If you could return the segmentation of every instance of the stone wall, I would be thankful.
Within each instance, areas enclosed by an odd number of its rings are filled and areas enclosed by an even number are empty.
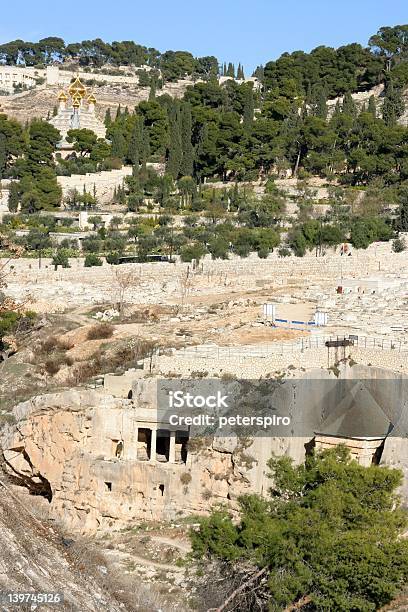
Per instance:
[[[93,194],[95,189],[97,198],[99,203],[108,203],[112,200],[115,188],[122,186],[124,179],[132,173],[132,168],[128,166],[124,166],[123,168],[116,170],[97,172],[99,173],[88,173],[84,175],[58,176],[58,182],[62,189],[64,198],[69,194],[69,192],[75,189],[82,194],[84,189],[89,193]]]

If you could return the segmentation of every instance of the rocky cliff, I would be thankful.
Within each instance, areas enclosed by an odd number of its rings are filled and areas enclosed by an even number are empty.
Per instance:
[[[408,500],[408,461],[406,387],[402,376],[376,368],[356,366],[343,372],[344,376],[371,374],[371,396],[364,384],[352,385],[351,399],[347,406],[348,421],[338,409],[337,378],[332,372],[314,371],[299,381],[289,383],[286,393],[288,408],[294,416],[292,437],[239,436],[191,437],[186,444],[176,431],[166,431],[156,408],[156,380],[151,378],[133,382],[132,400],[108,395],[104,390],[74,389],[37,397],[16,406],[13,411],[15,424],[5,426],[0,437],[6,469],[15,482],[48,499],[50,517],[62,522],[70,530],[86,533],[128,526],[144,520],[173,520],[182,516],[206,512],[216,503],[226,503],[234,510],[237,497],[243,493],[266,492],[269,485],[267,462],[272,453],[289,455],[297,462],[303,461],[307,450],[314,445],[321,449],[341,442],[349,446],[352,455],[361,463],[382,462],[402,469],[406,476],[402,496]],[[354,437],[348,428],[361,420],[369,438]],[[323,394],[317,376],[324,377],[329,386]],[[384,428],[382,436],[370,430],[371,425]],[[327,417],[330,401],[336,408]],[[339,422],[344,431],[336,434]],[[386,418],[378,407],[384,405]],[[303,428],[309,418],[308,432]]]

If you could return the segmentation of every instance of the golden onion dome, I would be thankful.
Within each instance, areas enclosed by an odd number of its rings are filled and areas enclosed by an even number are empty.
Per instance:
[[[77,78],[72,82],[68,88],[69,94],[73,97],[79,95],[82,99],[86,94],[86,89],[85,87],[80,80],[79,77],[75,77]]]
[[[68,98],[64,91],[61,91],[58,96],[58,100],[61,101],[67,102]]]
[[[88,97],[88,103],[91,104],[96,104],[96,99],[93,93]]]
[[[81,96],[77,95],[74,95],[72,99],[72,106],[75,108],[79,108],[81,105]]]

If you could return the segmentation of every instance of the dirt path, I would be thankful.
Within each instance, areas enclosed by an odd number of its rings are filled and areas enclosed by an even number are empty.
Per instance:
[[[105,549],[103,551],[104,555],[111,558],[110,560],[114,562],[116,561],[120,563],[130,561],[146,567],[152,567],[160,570],[164,570],[174,572],[184,572],[184,568],[175,565],[153,561],[142,556],[131,553],[124,552],[119,550]]]

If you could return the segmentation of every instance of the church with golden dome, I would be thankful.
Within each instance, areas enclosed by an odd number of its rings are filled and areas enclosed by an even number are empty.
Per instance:
[[[87,89],[78,77],[67,87],[67,92],[61,91],[58,96],[58,111],[56,115],[48,120],[52,125],[59,130],[62,136],[62,141],[65,141],[68,131],[72,129],[90,129],[100,138],[105,138],[106,134],[106,129],[104,123],[97,118],[95,111],[96,99],[93,93],[88,93]]]

